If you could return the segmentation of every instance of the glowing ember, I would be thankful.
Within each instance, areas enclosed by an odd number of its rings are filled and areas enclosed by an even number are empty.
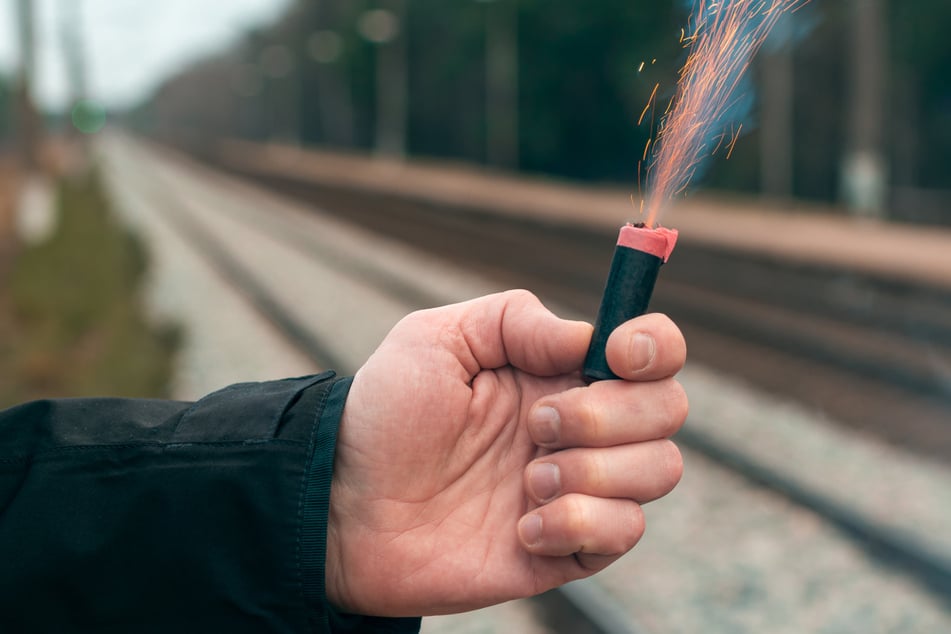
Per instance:
[[[681,41],[691,50],[679,76],[677,93],[662,117],[656,139],[645,147],[644,158],[650,161],[647,173],[647,198],[641,202],[648,226],[653,226],[664,203],[685,190],[703,157],[725,148],[729,159],[743,126],[727,128],[726,118],[736,102],[733,93],[751,60],[783,13],[798,10],[810,0],[697,0],[687,30],[682,32]],[[656,85],[640,120],[655,103],[657,92]]]

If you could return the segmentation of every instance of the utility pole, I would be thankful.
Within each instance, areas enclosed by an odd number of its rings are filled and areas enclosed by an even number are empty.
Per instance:
[[[517,169],[519,164],[518,113],[518,9],[516,0],[479,0],[485,4],[485,42],[486,92],[485,107],[486,129],[486,160],[489,164],[510,169]]]
[[[268,105],[268,131],[271,142],[277,140],[296,145],[300,144],[300,108],[299,104],[300,96],[299,64],[293,51],[285,44],[273,44],[266,47],[260,52],[258,61],[261,71],[267,82],[267,89],[272,93]]]
[[[32,89],[35,75],[34,30],[33,0],[17,0],[17,11],[20,54],[20,66],[16,84],[17,122],[18,142],[21,164],[28,172],[39,168],[40,119],[32,97]]]
[[[376,69],[376,113],[375,148],[379,155],[395,158],[405,158],[408,121],[408,54],[406,20],[406,0],[387,0],[385,8],[370,10],[363,13],[359,20],[358,27],[362,36],[377,46]]]
[[[848,98],[846,149],[841,166],[841,199],[855,215],[884,218],[888,201],[888,167],[884,145],[886,125],[885,117],[886,89],[888,70],[887,38],[884,0],[851,0],[851,15],[848,22],[851,26],[850,90]]]
[[[61,45],[69,89],[68,112],[69,124],[67,128],[69,135],[77,141],[77,149],[84,160],[87,155],[86,133],[89,125],[89,109],[92,105],[86,101],[87,96],[85,50],[83,37],[82,0],[60,0],[60,21],[59,25]]]
[[[74,105],[87,97],[85,54],[83,35],[83,23],[82,16],[83,0],[60,0],[60,36],[70,94],[70,101]]]
[[[353,109],[347,60],[344,54],[344,39],[335,31],[326,29],[317,31],[310,36],[307,43],[310,58],[320,66],[316,75],[318,91],[317,97],[320,116],[321,132],[324,142],[344,147],[350,147],[353,143]]]
[[[760,171],[762,195],[779,200],[791,198],[793,193],[794,163],[794,60],[789,40],[792,29],[790,21],[794,16],[787,15],[779,22],[771,35],[773,46],[763,52],[761,71]]]

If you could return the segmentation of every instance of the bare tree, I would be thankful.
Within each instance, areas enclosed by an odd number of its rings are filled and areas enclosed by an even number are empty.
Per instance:
[[[41,122],[33,100],[32,89],[35,75],[34,32],[34,20],[32,0],[17,0],[20,56],[20,64],[16,87],[17,99],[17,130],[20,159],[25,169],[33,170],[39,167],[39,146],[41,139]]]
[[[315,6],[316,21],[322,28],[310,34],[305,44],[310,58],[318,64],[316,75],[318,109],[322,136],[325,141],[335,145],[346,147],[353,145],[354,135],[354,122],[352,93],[345,38],[341,35],[342,27],[351,17],[346,11],[342,11],[338,3],[320,3]]]
[[[486,52],[486,159],[489,164],[517,170],[519,162],[518,131],[518,22],[517,3],[513,0],[481,0],[486,3],[485,46]]]
[[[793,193],[793,163],[794,67],[792,51],[788,41],[791,33],[790,15],[777,24],[768,44],[772,44],[764,53],[761,66],[760,172],[762,194],[772,198],[790,198]]]

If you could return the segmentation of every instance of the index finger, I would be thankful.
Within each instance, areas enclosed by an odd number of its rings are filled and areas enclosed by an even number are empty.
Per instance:
[[[606,357],[612,370],[622,379],[636,381],[649,381],[671,377],[681,370],[686,358],[686,343],[680,330],[669,317],[658,312],[637,317],[621,325],[609,336],[606,347]]]
[[[571,447],[607,447],[670,437],[676,433],[686,419],[688,408],[687,398],[682,386],[673,378],[651,382],[637,383],[614,380],[596,382],[586,387],[579,387],[541,398],[532,406],[527,419],[528,431],[534,443],[547,449],[561,449]]]

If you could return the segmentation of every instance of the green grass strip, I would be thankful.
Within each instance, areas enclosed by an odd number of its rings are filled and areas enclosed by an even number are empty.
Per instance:
[[[0,366],[5,380],[0,381],[0,406],[37,398],[88,396],[166,397],[179,335],[176,327],[157,327],[147,321],[140,299],[140,289],[147,264],[146,252],[138,239],[126,230],[114,216],[97,172],[93,170],[82,177],[62,180],[58,185],[56,199],[58,222],[53,236],[41,243],[23,248],[14,259],[0,307],[8,313],[0,319]]]

